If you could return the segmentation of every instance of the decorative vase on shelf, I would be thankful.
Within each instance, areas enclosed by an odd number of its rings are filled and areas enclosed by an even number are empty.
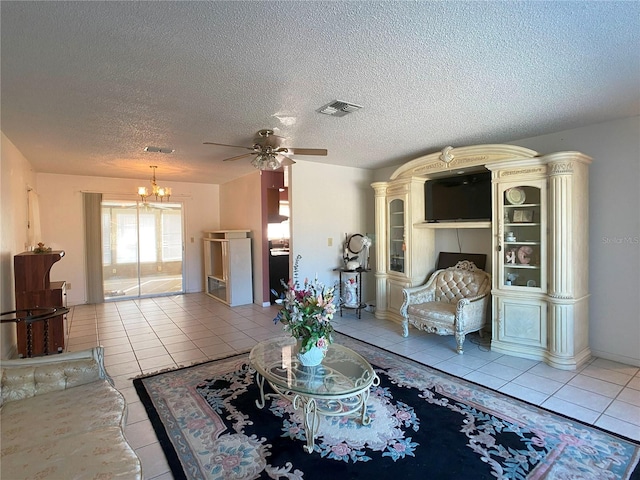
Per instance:
[[[351,307],[358,307],[357,288],[357,283],[353,283],[349,281],[344,283],[344,306]]]
[[[326,353],[326,349],[314,346],[304,353],[297,353],[297,357],[300,362],[302,366],[309,366],[307,367],[317,366],[321,364],[323,360]]]

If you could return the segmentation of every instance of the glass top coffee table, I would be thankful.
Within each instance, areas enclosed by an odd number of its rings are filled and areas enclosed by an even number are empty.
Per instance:
[[[342,416],[358,413],[363,425],[367,425],[370,420],[366,412],[366,406],[369,396],[370,386],[379,384],[379,379],[372,367],[362,356],[350,349],[335,343],[329,345],[324,359],[321,365],[314,367],[303,367],[296,356],[296,341],[291,337],[282,337],[264,341],[256,345],[252,350],[249,357],[251,365],[256,371],[256,380],[261,396],[255,403],[260,408],[265,407],[265,398],[278,395],[292,402],[294,409],[299,410],[303,417],[307,444],[303,447],[308,453],[312,452],[320,421],[320,415],[331,416]],[[265,379],[276,393],[265,394],[264,386]]]

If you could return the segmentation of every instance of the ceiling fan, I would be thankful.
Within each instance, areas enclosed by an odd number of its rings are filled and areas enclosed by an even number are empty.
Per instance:
[[[304,155],[327,156],[327,149],[317,149],[286,147],[282,145],[284,138],[274,134],[273,130],[269,129],[263,129],[257,132],[255,139],[255,143],[251,147],[225,144],[212,142],[204,142],[204,144],[246,149],[252,152],[224,159],[223,161],[233,161],[255,155],[251,162],[254,167],[261,170],[275,170],[283,166],[293,165],[295,161],[285,154],[294,155]]]

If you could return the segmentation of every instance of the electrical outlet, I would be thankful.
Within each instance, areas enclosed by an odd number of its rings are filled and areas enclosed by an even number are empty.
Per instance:
[[[115,274],[116,273],[116,269],[114,269],[116,268],[112,269],[112,273]]]

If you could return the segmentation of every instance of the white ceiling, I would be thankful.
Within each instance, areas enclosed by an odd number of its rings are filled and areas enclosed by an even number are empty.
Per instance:
[[[1,33],[1,129],[39,172],[134,178],[149,178],[149,165],[158,165],[157,179],[220,184],[253,171],[247,159],[222,163],[222,159],[246,152],[239,149],[202,145],[206,141],[249,146],[258,129],[274,127],[290,147],[328,148],[328,157],[297,157],[305,160],[364,168],[391,166],[450,145],[505,142],[640,114],[640,2],[571,1],[557,2],[526,1],[472,2],[453,1],[339,2],[212,1],[208,2],[16,2],[0,1]],[[320,115],[316,109],[337,98],[362,105],[363,109],[341,118]],[[142,151],[147,145],[176,149],[170,156]]]

